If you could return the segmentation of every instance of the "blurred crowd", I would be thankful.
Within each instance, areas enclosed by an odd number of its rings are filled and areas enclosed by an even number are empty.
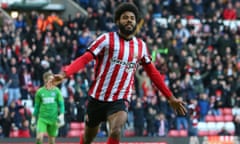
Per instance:
[[[33,136],[34,132],[28,129],[34,103],[34,95],[37,89],[43,84],[42,77],[43,73],[50,70],[54,73],[59,73],[65,65],[81,55],[86,51],[87,47],[96,37],[105,32],[118,30],[113,21],[114,7],[124,1],[132,1],[138,6],[144,23],[137,36],[141,37],[147,44],[154,63],[175,96],[185,102],[189,112],[187,116],[176,115],[169,106],[165,97],[157,90],[140,65],[136,74],[134,92],[129,107],[129,115],[126,127],[134,129],[137,136],[166,136],[170,129],[187,129],[190,135],[197,135],[197,123],[205,120],[206,115],[221,115],[220,108],[240,108],[240,25],[233,28],[224,24],[222,20],[229,20],[233,21],[240,20],[240,2],[235,0],[142,0],[74,0],[89,12],[86,17],[79,12],[74,15],[70,15],[68,19],[63,19],[56,13],[49,14],[32,11],[30,13],[20,12],[17,18],[10,20],[4,18],[2,13],[0,13],[0,131],[0,137],[9,137],[10,130],[15,129],[21,130],[23,136]],[[94,78],[94,60],[80,72],[67,79],[59,86],[65,99],[65,105],[66,111],[65,116],[67,124],[60,131],[60,136],[67,136],[69,122],[83,122],[88,88]],[[195,18],[201,21],[196,31],[196,25],[189,23],[183,24],[182,19],[190,20]],[[166,26],[159,24],[157,18],[164,18],[169,19]],[[240,126],[239,115],[234,115],[235,126]],[[108,128],[104,125],[100,128],[104,135]],[[22,101],[32,101],[32,107],[28,105]],[[236,129],[235,134],[240,136],[240,132]]]

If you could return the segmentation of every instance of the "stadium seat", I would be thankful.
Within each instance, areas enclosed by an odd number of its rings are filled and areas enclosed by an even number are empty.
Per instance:
[[[135,133],[133,129],[126,129],[124,132],[124,136],[127,137],[131,137],[135,136]]]
[[[240,108],[233,108],[232,111],[232,115],[240,115]]]
[[[19,112],[23,117],[25,114],[25,109],[24,108],[20,108],[19,111]],[[29,116],[30,115],[32,114],[31,110],[27,107],[26,108],[26,112]]]
[[[232,115],[232,108],[223,108],[222,111],[222,115]]]
[[[84,130],[69,130],[67,136],[68,137],[80,137],[82,134],[83,136]]]
[[[225,122],[225,127],[226,129],[229,133],[234,134],[235,130],[235,126],[233,122]]]
[[[216,122],[209,122],[207,123],[208,131],[208,135],[213,136],[211,135],[216,135],[218,131],[217,132]]]
[[[208,136],[208,127],[206,122],[199,122],[197,127],[198,129],[198,136]]]
[[[220,116],[215,116],[215,122],[224,122],[224,120],[225,120],[223,115],[218,115]]]
[[[227,122],[232,122],[234,118],[233,119],[233,115],[224,115],[224,121]]]
[[[19,134],[18,132],[19,136],[19,137],[24,138],[30,138],[31,137],[30,132],[29,130],[19,130]]]
[[[179,136],[182,137],[187,137],[188,135],[188,131],[186,130],[180,130],[179,132]]]
[[[225,123],[223,122],[217,122],[216,125],[216,129],[218,132],[224,127]]]
[[[208,122],[215,122],[215,116],[211,115],[207,115],[205,118],[205,121]]]
[[[21,106],[22,104],[22,100],[18,99],[19,100],[16,100],[17,105]]]
[[[177,130],[169,130],[168,135],[170,137],[179,137],[179,131]]]
[[[21,105],[24,105],[29,108],[29,107],[33,107],[33,101],[31,100],[22,100],[21,103]]]
[[[8,93],[6,91],[3,96],[4,96],[4,103],[7,103],[8,99]]]
[[[208,131],[208,136],[217,136],[218,135],[218,131],[216,129]]]
[[[10,133],[9,137],[12,138],[20,137],[19,136],[19,131],[17,130],[11,130]]]
[[[24,108],[20,108],[22,109],[19,109],[19,113],[23,116],[24,116]]]
[[[70,129],[74,129],[83,130],[85,126],[84,122],[71,122],[70,125]]]
[[[208,131],[207,123],[205,122],[199,122],[197,128],[198,126],[198,130],[201,131]]]
[[[208,134],[209,136],[208,131],[198,131],[198,136],[208,136]]]

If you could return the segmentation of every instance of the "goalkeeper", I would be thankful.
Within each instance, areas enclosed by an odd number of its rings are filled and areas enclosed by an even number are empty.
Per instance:
[[[55,139],[58,134],[58,128],[64,125],[64,112],[65,110],[64,105],[64,101],[60,91],[59,88],[58,88],[54,86],[50,87],[47,85],[48,81],[52,79],[54,75],[50,72],[45,72],[43,75],[44,85],[38,89],[35,95],[35,99],[34,110],[33,115],[31,121],[31,128],[35,129],[35,125],[37,124],[36,131],[37,135],[36,136],[36,144],[42,144],[43,142],[44,134],[46,133],[48,134],[48,138],[49,144],[55,144]]]

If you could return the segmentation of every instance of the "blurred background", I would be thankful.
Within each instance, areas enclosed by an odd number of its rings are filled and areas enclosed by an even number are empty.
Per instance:
[[[169,106],[161,92],[157,90],[140,65],[135,76],[135,85],[131,103],[129,107],[128,121],[124,128],[122,136],[127,137],[169,138],[174,137],[189,138],[192,143],[199,143],[199,138],[208,137],[210,142],[212,136],[228,136],[229,141],[235,141],[240,135],[240,14],[240,1],[235,0],[116,0],[0,0],[0,123],[0,139],[17,137],[34,138],[36,132],[29,130],[29,123],[33,110],[35,92],[43,84],[42,74],[50,69],[53,73],[59,73],[63,67],[84,53],[89,45],[96,37],[105,32],[118,30],[113,21],[115,7],[122,2],[127,1],[135,3],[139,9],[141,17],[145,22],[137,36],[142,38],[146,42],[153,61],[158,70],[164,77],[165,82],[177,98],[185,102],[188,112],[187,116],[176,115]],[[86,100],[88,88],[94,77],[94,60],[80,72],[67,79],[59,86],[65,99],[65,106],[66,110],[65,117],[66,125],[60,129],[59,137],[77,137],[84,132],[84,113],[86,109]],[[108,125],[103,122],[98,134],[98,138],[107,138]],[[213,141],[220,141],[217,137]]]

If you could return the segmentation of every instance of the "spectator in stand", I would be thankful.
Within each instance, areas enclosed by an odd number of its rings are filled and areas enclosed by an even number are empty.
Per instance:
[[[234,121],[233,119],[235,127],[235,131],[234,135],[236,136],[240,136],[240,115],[235,115],[234,117]]]
[[[190,0],[184,0],[183,5],[183,16],[186,17],[193,17],[194,9],[193,8]]]
[[[76,112],[77,108],[77,107],[74,101],[74,98],[73,97],[69,97],[67,101],[65,103],[66,114],[65,112],[66,119],[66,123],[67,122],[77,121],[77,110]]]
[[[150,94],[153,88],[152,87],[151,81],[149,77],[148,77],[146,72],[142,69],[144,68],[138,68],[140,69],[136,72],[136,76],[138,81],[138,85],[137,89],[139,89],[140,95],[138,96],[143,97],[151,96],[148,94]]]
[[[135,135],[138,136],[143,136],[144,128],[144,123],[145,119],[144,112],[144,103],[143,103],[141,98],[137,97],[139,98],[136,98],[136,100],[133,106],[134,121],[133,124],[134,122],[134,127]]]
[[[67,42],[67,37],[65,35],[61,35],[63,36],[58,37],[58,43],[56,49],[57,53],[60,55],[62,63],[65,64],[69,63],[70,52],[72,51],[70,46]]]
[[[18,130],[21,126],[23,118],[21,114],[20,113],[20,109],[24,108],[23,107],[19,101],[12,101],[10,105],[9,106],[9,111],[11,115],[12,119],[12,123],[14,126],[14,128],[15,126]]]
[[[88,16],[86,19],[85,23],[86,27],[83,28],[85,29],[89,29],[91,31],[95,31],[97,28],[96,17],[97,19],[96,15],[97,16],[94,12],[92,8],[90,7],[87,8]]]
[[[208,113],[210,109],[210,105],[208,97],[209,96],[205,93],[200,93],[198,102],[198,106],[200,110],[199,113],[199,121],[205,121],[205,118]]]
[[[236,1],[235,4],[236,12],[237,16],[237,20],[240,20],[240,2],[238,1]]]
[[[155,17],[161,17],[162,15],[162,8],[160,2],[160,0],[154,0],[152,4],[152,16]]]
[[[85,90],[80,89],[84,87],[84,84],[82,84],[82,85],[78,87],[78,85],[74,87],[76,87],[76,92],[74,94],[74,101],[75,101],[78,113],[77,114],[77,120],[81,122],[84,122],[84,115],[86,114],[84,114],[86,110],[86,107],[87,93],[83,91]]]
[[[145,110],[146,116],[147,130],[148,136],[155,136],[156,132],[155,125],[155,120],[156,116],[159,111],[157,106],[156,103],[156,98],[157,100],[156,96],[152,98],[150,103],[148,103]]]
[[[157,113],[155,125],[156,129],[156,136],[164,137],[167,136],[169,129],[169,127],[167,119],[166,119],[164,114],[163,113],[159,113],[158,115]]]
[[[57,16],[55,12],[53,12],[47,17],[46,22],[46,29],[52,31],[60,31],[60,30],[63,25],[63,20]]]
[[[8,137],[10,136],[10,132],[12,128],[12,125],[13,119],[12,115],[9,110],[8,106],[6,106],[3,108],[3,112],[0,116],[0,125],[2,126],[3,132],[4,137]]]
[[[181,84],[181,87],[182,97],[184,101],[187,101],[191,99],[195,99],[196,98],[196,94],[195,94],[193,82],[191,78],[191,76],[187,71],[187,73],[184,78],[184,79]]]
[[[213,114],[211,115],[217,116],[221,114],[220,110],[217,104],[216,96],[211,96],[209,101],[210,105],[208,114]]]
[[[197,129],[198,124],[199,114],[200,108],[198,106],[198,101],[196,99],[192,99],[191,98],[190,103],[188,106],[189,116],[189,121],[188,119],[189,123],[188,134],[190,136],[197,136],[198,134],[198,127]]]
[[[14,102],[20,99],[21,98],[20,87],[20,81],[18,73],[17,68],[13,66],[12,68],[11,66],[11,70],[9,74],[8,81],[8,93],[9,91],[8,99],[8,103],[7,101],[8,106],[13,102]]]
[[[75,16],[75,17],[72,22],[75,23],[77,23],[77,28],[81,30],[82,28],[83,30],[83,25],[85,22],[85,17],[79,12],[77,12]]]
[[[20,13],[22,14],[19,14],[15,21],[15,28],[17,29],[21,29],[25,30],[26,26],[26,22],[24,17],[24,13]]]
[[[79,4],[84,8],[87,9],[89,7],[90,1],[88,0],[78,0]]]
[[[21,99],[28,99],[29,93],[29,86],[33,85],[32,84],[32,82],[31,73],[29,73],[27,68],[26,66],[22,66],[22,69],[20,73],[20,77],[21,93]]]
[[[30,132],[29,125],[29,121],[25,119],[26,120],[23,120],[20,128],[19,129],[19,137],[24,138],[30,138],[31,137]]]
[[[202,18],[204,15],[204,13],[203,0],[193,0],[192,3],[195,14],[195,17],[200,18]]]
[[[40,77],[42,74],[41,75],[42,69],[40,62],[40,58],[39,57],[35,57],[33,60],[31,67],[31,74],[34,88],[35,87],[39,87],[41,85],[41,81]]]
[[[176,129],[178,130],[185,129],[183,130],[188,130],[189,126],[187,117],[182,115],[176,115],[176,119],[174,120],[176,120],[176,124],[174,125],[176,125]],[[177,98],[182,101],[183,101],[182,97]]]
[[[223,126],[221,130],[217,133],[219,137],[220,136],[230,136],[231,135],[227,130],[225,126]]]
[[[3,130],[1,124],[0,127],[0,138],[4,138]]]
[[[3,74],[0,73],[0,113],[5,104],[5,100],[4,97],[7,92],[6,93],[7,88],[6,81]]]
[[[78,49],[77,53],[78,52],[80,56],[84,54],[87,49],[88,46],[92,40],[92,37],[90,32],[88,28],[85,28],[82,32],[78,39]]]
[[[42,13],[38,15],[37,20],[37,26],[36,26],[41,32],[45,32],[47,24],[46,18],[44,14]]]
[[[236,10],[233,5],[231,1],[230,0],[227,4],[227,7],[223,10],[223,14],[221,15],[223,15],[223,19],[228,20],[236,20],[237,18],[237,14]]]
[[[169,108],[170,108],[168,104],[167,99],[163,96],[161,95],[157,104],[159,108],[159,112],[164,114],[165,116],[165,118],[168,113]]]

